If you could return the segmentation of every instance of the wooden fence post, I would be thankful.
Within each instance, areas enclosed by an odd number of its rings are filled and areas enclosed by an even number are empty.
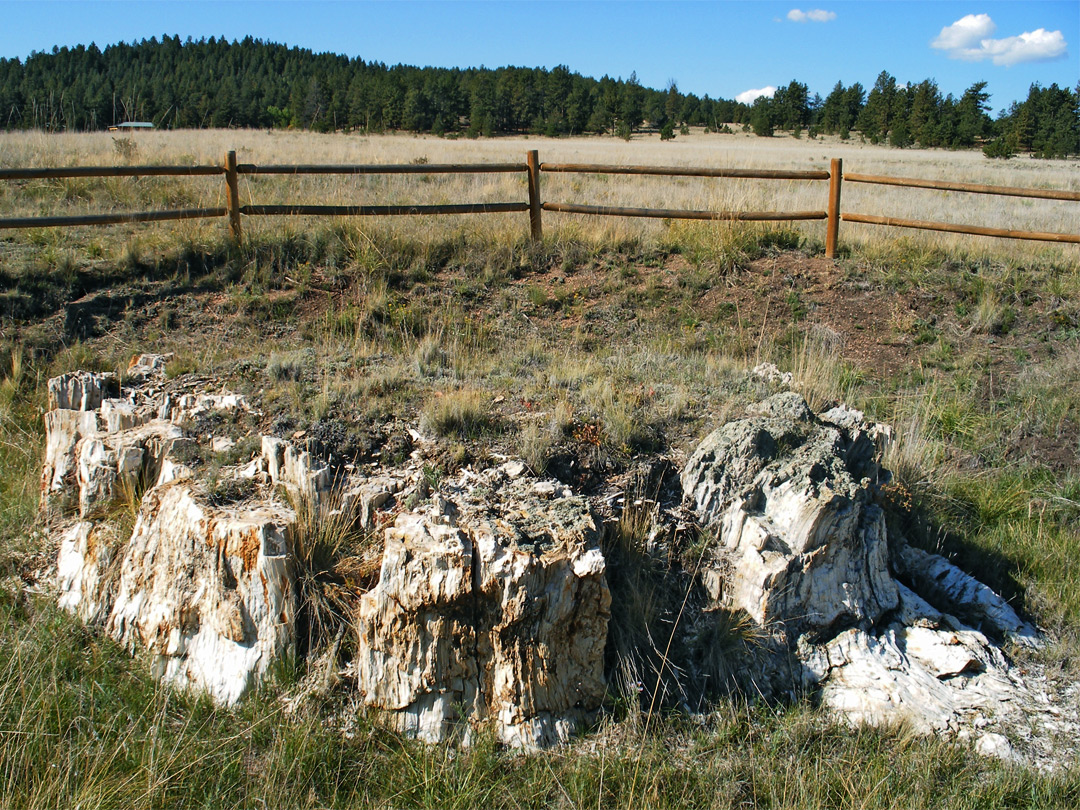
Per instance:
[[[226,153],[225,168],[225,177],[227,185],[227,208],[230,236],[236,244],[240,244],[242,236],[238,184],[237,160],[235,151],[231,150]]]
[[[540,186],[540,166],[537,150],[530,150],[527,154],[529,207],[531,239],[537,241],[542,240],[542,232]]]
[[[842,159],[832,159],[831,164],[826,233],[826,246],[825,250],[827,258],[836,259],[839,223],[840,219],[840,207],[842,176]]]

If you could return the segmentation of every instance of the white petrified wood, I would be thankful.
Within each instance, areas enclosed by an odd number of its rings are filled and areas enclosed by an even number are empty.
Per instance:
[[[107,617],[114,597],[115,579],[109,576],[111,567],[118,563],[117,555],[122,552],[124,538],[118,538],[116,527],[108,523],[78,520],[72,523],[61,533],[57,564],[58,603],[60,607],[72,613],[88,624],[103,624]]]
[[[702,523],[718,529],[719,547],[712,571],[704,580],[714,599],[726,607],[745,611],[760,624],[793,623],[799,628],[826,628],[838,623],[869,625],[897,605],[897,590],[888,568],[888,552],[883,512],[875,501],[877,469],[871,432],[841,426],[814,418],[798,394],[781,394],[763,403],[759,416],[726,424],[702,441],[682,473],[682,483]]]
[[[212,508],[200,497],[196,483],[182,479],[147,492],[122,564],[117,596],[107,623],[107,632],[134,651],[146,651],[152,656],[154,673],[169,683],[206,689],[218,702],[232,703],[251,687],[274,661],[290,654],[295,647],[295,582],[287,551],[287,527],[295,519],[290,509],[266,504],[233,508]]]
[[[1038,636],[999,595],[943,558],[910,547],[899,538],[889,540],[876,486],[884,475],[875,461],[887,428],[867,423],[859,412],[842,407],[814,417],[798,394],[777,395],[758,406],[753,417],[726,424],[703,441],[682,473],[682,483],[701,521],[717,533],[716,551],[702,578],[715,603],[746,612],[768,631],[777,634],[786,650],[784,671],[799,670],[804,688],[819,690],[822,703],[852,722],[887,723],[906,722],[920,732],[969,730],[998,720],[1023,723],[1025,711],[1039,711],[1036,696],[988,635],[1031,644]],[[895,579],[889,560],[897,561],[913,590]]]
[[[603,659],[610,605],[595,522],[584,499],[568,496],[561,484],[550,488],[550,497],[539,496],[529,481],[511,479],[501,470],[445,487],[449,501],[437,496],[426,511],[402,514],[387,534],[379,584],[362,598],[358,616],[358,681],[365,702],[390,711],[397,726],[428,741],[444,739],[462,719],[467,738],[476,724],[491,723],[499,740],[517,748],[532,749],[567,739],[580,722],[599,707],[604,694]]]

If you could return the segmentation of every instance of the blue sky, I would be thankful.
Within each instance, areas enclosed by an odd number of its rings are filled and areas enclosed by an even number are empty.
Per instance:
[[[975,81],[987,80],[994,110],[1024,98],[1032,82],[1074,87],[1080,79],[1080,0],[1006,2],[1002,0],[973,2],[884,0],[788,2],[761,0],[611,2],[507,0],[476,2],[385,0],[381,2],[313,2],[226,0],[211,2],[64,0],[0,0],[0,56],[25,58],[31,51],[48,51],[55,45],[108,44],[170,34],[195,37],[257,38],[389,63],[444,66],[565,65],[585,75],[627,77],[634,70],[643,84],[661,88],[674,79],[683,91],[725,98],[798,80],[825,96],[837,80],[871,86],[880,70],[887,70],[903,83],[935,78],[943,93],[959,95]]]

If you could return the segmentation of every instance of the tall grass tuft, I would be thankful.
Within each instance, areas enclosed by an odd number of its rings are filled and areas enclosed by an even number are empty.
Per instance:
[[[656,710],[685,702],[684,672],[674,663],[672,646],[678,629],[679,605],[683,593],[670,568],[649,551],[649,535],[653,525],[653,505],[627,502],[618,521],[607,525],[602,547],[607,563],[607,581],[612,594],[611,611],[605,655],[605,670],[616,697],[627,708],[630,717],[642,719]]]
[[[290,495],[296,518],[289,535],[298,587],[297,632],[300,656],[312,656],[347,636],[358,595],[373,585],[382,550],[377,533],[364,528],[357,506],[344,498],[336,487],[322,502],[308,495]]]
[[[494,427],[495,423],[483,394],[477,389],[457,389],[432,398],[425,407],[421,415],[421,426],[441,437],[454,437],[462,439],[474,439]]]

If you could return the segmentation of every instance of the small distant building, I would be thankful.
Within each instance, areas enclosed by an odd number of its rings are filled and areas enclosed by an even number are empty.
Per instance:
[[[109,131],[131,130],[140,129],[153,129],[155,125],[151,122],[125,122],[120,124],[108,127]]]

